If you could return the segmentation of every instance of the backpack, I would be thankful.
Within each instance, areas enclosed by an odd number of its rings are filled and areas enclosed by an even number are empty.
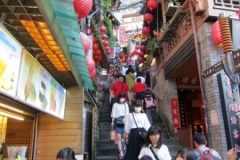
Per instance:
[[[145,98],[146,109],[147,108],[154,107],[155,105],[152,97],[149,97]]]
[[[200,155],[200,160],[220,160],[218,158],[213,155],[213,149],[209,148],[209,150],[204,150],[204,151],[200,149],[199,150],[198,148],[194,150],[197,151]]]

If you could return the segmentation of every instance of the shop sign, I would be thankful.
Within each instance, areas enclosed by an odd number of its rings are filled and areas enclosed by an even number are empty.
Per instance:
[[[193,86],[199,86],[200,84],[199,78],[195,77],[180,77],[182,78],[177,78],[176,82],[178,86],[190,86],[188,85]]]
[[[174,129],[182,127],[180,125],[179,116],[179,112],[178,99],[176,98],[171,98],[170,100],[172,112],[172,120],[174,128]]]
[[[16,96],[16,92],[18,79],[20,62],[21,58],[21,54],[22,48],[20,44],[14,39],[8,31],[0,26],[0,93],[4,94],[13,98]]]
[[[236,19],[231,19],[231,23],[232,35],[233,47],[234,51],[240,49],[240,35],[239,37],[240,33],[240,20]]]
[[[239,71],[240,69],[240,49],[234,52],[233,53],[233,59],[234,63],[235,71]]]
[[[126,40],[125,33],[125,26],[119,26],[119,31],[118,29],[119,33],[119,42],[118,40],[119,45],[125,45],[126,42],[124,41]]]
[[[110,52],[109,56],[108,54],[109,58],[115,58],[116,57],[115,52],[115,47],[109,47],[110,51]]]
[[[222,108],[223,120],[225,128],[226,138],[228,149],[230,149],[234,146],[237,150],[240,147],[238,142],[240,141],[239,123],[240,118],[238,114],[240,111],[240,103],[238,102],[234,102],[234,98],[233,96],[231,84],[230,80],[226,74],[222,73],[221,73],[217,75],[218,81],[219,82],[220,98],[222,104]]]
[[[202,77],[205,78],[206,78],[222,70],[223,69],[223,65],[222,61],[219,62],[209,68],[203,72],[201,74]]]
[[[57,117],[63,119],[64,115],[65,103],[66,95],[66,91],[40,64],[35,58],[31,56],[31,55],[27,50],[23,50],[22,61],[20,69],[19,83],[18,86],[17,95],[16,99],[20,101],[27,104],[36,109],[47,113]]]
[[[138,34],[134,35],[132,39],[136,42],[141,42],[139,43],[146,41],[147,40],[147,36],[143,34]]]

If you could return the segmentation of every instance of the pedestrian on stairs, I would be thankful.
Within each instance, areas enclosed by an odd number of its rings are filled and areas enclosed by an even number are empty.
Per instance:
[[[124,129],[127,146],[127,150],[126,152],[125,159],[123,160],[138,160],[138,156],[142,147],[144,143],[144,140],[140,134],[141,131],[142,133],[145,129],[147,132],[148,128],[149,130],[150,124],[147,117],[145,113],[141,113],[142,105],[142,101],[140,100],[136,100],[134,106],[134,112],[131,113],[126,116]]]
[[[142,148],[140,153],[138,157],[139,159],[146,155],[150,156],[153,160],[170,160],[172,159],[169,152],[168,147],[166,145],[162,144],[162,139],[161,130],[159,126],[155,125],[154,125],[150,127],[147,134],[146,142],[143,148]]]
[[[73,150],[74,149],[72,149],[68,147],[62,149],[57,153],[56,160],[77,160],[75,156],[75,154]]]
[[[176,159],[177,160],[197,160],[196,153],[195,155],[194,151],[188,148],[182,148],[184,149],[180,149],[177,154]]]
[[[112,120],[111,126],[115,131],[116,129],[117,137],[117,142],[119,153],[119,157],[121,160],[124,156],[123,149],[121,141],[122,139],[122,135],[124,132],[124,125],[122,121],[122,124],[117,123],[117,119],[123,120],[128,113],[129,115],[129,107],[127,103],[126,102],[126,96],[124,92],[121,92],[118,96],[118,98],[117,103],[114,103],[113,106],[111,114]]]

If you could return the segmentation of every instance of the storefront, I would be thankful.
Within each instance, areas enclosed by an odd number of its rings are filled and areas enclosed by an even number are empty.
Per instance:
[[[65,107],[66,91],[41,65],[36,59],[15,40],[3,26],[0,26],[0,99],[0,145],[1,155],[3,158],[11,158],[15,159],[18,155],[22,158],[33,159],[36,143],[37,122],[38,112],[46,113],[63,120]]]

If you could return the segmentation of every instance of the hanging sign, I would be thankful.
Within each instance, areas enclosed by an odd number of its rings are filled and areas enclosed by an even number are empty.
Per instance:
[[[16,91],[18,79],[19,69],[20,64],[22,47],[21,46],[11,35],[7,30],[0,26],[0,92],[8,96],[12,97],[12,98],[16,96]]]
[[[147,40],[147,36],[143,34],[135,34],[132,39],[136,42],[141,42],[139,43],[146,41]]]
[[[171,98],[170,100],[172,112],[172,118],[174,129],[179,128],[180,128],[179,113],[178,99],[176,98]]]

